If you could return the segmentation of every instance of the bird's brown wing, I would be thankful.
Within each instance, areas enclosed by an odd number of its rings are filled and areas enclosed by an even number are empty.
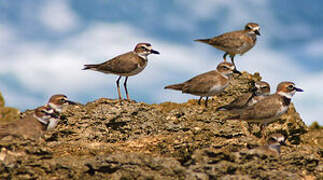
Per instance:
[[[208,42],[212,45],[218,48],[223,49],[237,49],[242,46],[245,42],[245,38],[244,33],[243,31],[233,31],[235,32],[231,32],[225,33],[216,37],[213,38]]]
[[[97,67],[97,70],[102,72],[119,74],[132,72],[133,71],[138,68],[138,65],[143,65],[141,61],[143,61],[144,60],[137,56],[135,56],[133,52],[128,52],[128,53],[118,56],[112,59],[101,64]]]
[[[258,120],[264,119],[271,118],[276,116],[277,112],[281,107],[281,102],[277,100],[275,96],[270,96],[258,102],[252,106],[248,107],[242,111],[241,110],[240,119],[247,120]]]
[[[248,103],[253,97],[254,94],[252,93],[246,93],[238,97],[229,104],[224,106],[219,107],[218,109],[221,109],[222,108],[230,110],[235,109],[240,109],[246,107]]]
[[[183,93],[197,94],[203,94],[209,92],[213,85],[219,82],[219,79],[216,71],[210,71],[196,76],[189,80],[185,82],[183,87],[182,90]]]

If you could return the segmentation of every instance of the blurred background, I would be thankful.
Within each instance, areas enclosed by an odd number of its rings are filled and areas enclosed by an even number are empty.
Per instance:
[[[84,103],[101,97],[118,98],[115,83],[117,76],[90,71],[82,71],[83,64],[92,63],[99,63],[118,55],[132,50],[137,42],[150,42],[154,48],[162,54],[149,56],[149,63],[145,70],[136,76],[130,77],[128,83],[129,94],[132,99],[149,103],[158,103],[166,101],[183,102],[196,97],[182,94],[180,92],[164,90],[165,85],[184,81],[200,73],[215,69],[217,65],[222,59],[223,52],[205,44],[193,42],[194,39],[211,37],[230,31],[243,29],[246,22],[257,22],[261,27],[261,35],[258,39],[255,47],[244,55],[235,57],[238,69],[253,73],[259,71],[264,81],[271,83],[273,93],[279,81],[294,81],[298,87],[303,88],[305,92],[296,94],[293,100],[297,110],[307,124],[317,120],[322,126],[323,98],[323,0],[306,1],[300,0],[233,0],[229,1],[225,0],[162,0],[158,1],[146,0],[93,0],[89,1],[71,0],[0,0],[0,89],[6,101],[6,105],[16,107],[21,110],[30,109],[45,104],[50,96],[57,93],[65,93],[70,99]]]

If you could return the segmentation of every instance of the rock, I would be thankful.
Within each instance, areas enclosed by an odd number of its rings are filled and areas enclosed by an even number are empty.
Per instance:
[[[280,132],[287,136],[287,146],[282,147],[282,151],[279,157],[258,153],[249,153],[254,149],[262,145],[262,140],[258,138],[259,134],[259,127],[255,125],[251,127],[251,133],[257,136],[248,136],[243,129],[248,124],[244,122],[223,120],[229,113],[221,111],[214,111],[217,107],[228,103],[241,94],[248,92],[252,82],[262,79],[257,72],[253,75],[244,72],[241,76],[235,76],[229,87],[220,95],[210,100],[208,108],[197,105],[197,100],[190,100],[181,104],[169,102],[151,105],[140,102],[119,101],[105,98],[101,98],[83,105],[68,106],[64,109],[59,123],[56,129],[48,132],[38,140],[32,140],[10,137],[0,140],[0,179],[9,179],[13,178],[22,179],[186,179],[190,180],[201,179],[296,179],[323,179],[323,155],[322,128],[307,128],[292,104],[280,121],[270,124],[262,134],[265,136],[276,132]],[[23,114],[31,113],[31,110]]]

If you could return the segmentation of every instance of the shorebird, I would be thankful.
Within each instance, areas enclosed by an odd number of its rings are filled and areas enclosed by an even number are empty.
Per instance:
[[[33,137],[39,137],[47,130],[54,129],[57,125],[60,113],[64,105],[71,104],[76,104],[75,102],[68,100],[66,96],[62,94],[57,94],[52,96],[51,96],[47,104],[36,109],[35,109],[33,113],[24,117],[20,119],[7,124],[0,125],[0,139],[6,136],[12,135],[13,136],[20,136],[32,138]]]
[[[147,43],[138,43],[133,51],[120,55],[100,64],[85,64],[83,70],[88,70],[88,69],[101,72],[107,74],[114,74],[119,75],[119,76],[116,82],[117,86],[118,94],[120,100],[122,99],[120,89],[119,82],[122,76],[126,77],[124,82],[124,86],[127,98],[127,100],[130,100],[127,88],[127,81],[129,76],[132,76],[137,74],[141,72],[146,66],[148,62],[148,60],[147,56],[151,54],[159,54],[159,52],[152,49],[152,48],[151,44]]]
[[[200,100],[199,98],[198,102],[199,106],[203,97],[206,97],[205,104],[206,108],[207,107],[208,99],[209,96],[214,96],[221,93],[228,85],[229,83],[229,78],[228,76],[234,72],[236,72],[240,73],[240,72],[236,70],[233,64],[226,62],[222,62],[217,66],[216,70],[211,71],[198,75],[187,81],[183,83],[170,85],[165,87],[165,89],[170,89],[182,91],[182,93],[186,93],[198,96],[200,96]]]
[[[263,128],[263,126],[276,121],[279,120],[280,116],[285,113],[288,109],[291,101],[291,99],[296,92],[303,92],[303,89],[297,88],[293,82],[280,82],[277,87],[276,94],[270,95],[251,106],[245,108],[235,112],[233,109],[233,116],[226,119],[227,120],[243,120],[248,122],[257,123],[261,125],[261,131]]]
[[[278,133],[276,133],[271,135],[270,135],[267,140],[267,142],[263,145],[255,149],[252,149],[251,152],[256,153],[264,154],[274,156],[280,156],[281,150],[281,146],[286,146],[285,139],[285,138],[282,134]]]
[[[57,112],[59,113],[61,112],[64,105],[69,104],[73,105],[76,104],[75,102],[68,100],[67,96],[63,94],[58,94],[51,96],[47,104],[47,105],[53,109]]]
[[[53,124],[56,124],[58,116],[57,115],[53,109],[46,105],[38,108],[31,114],[27,116],[22,119],[17,120],[11,123],[2,125],[0,127],[0,139],[7,136],[11,135],[12,136],[21,136],[25,138],[35,138],[39,137],[47,130],[53,128]]]
[[[268,96],[270,93],[270,86],[267,82],[261,81],[256,81],[251,89],[251,92],[246,93],[238,97],[233,101],[227,105],[222,106],[216,109],[219,110],[229,110],[247,108],[245,107],[251,106],[261,100]]]
[[[205,43],[210,45],[225,52],[224,57],[223,55],[224,61],[226,61],[226,56],[229,55],[234,66],[235,66],[234,59],[235,55],[238,54],[242,55],[255,46],[257,38],[256,37],[256,36],[261,34],[259,33],[260,27],[258,24],[254,23],[249,23],[245,25],[245,29],[237,31],[229,32],[223,34],[209,39],[198,39],[194,41],[196,41]]]

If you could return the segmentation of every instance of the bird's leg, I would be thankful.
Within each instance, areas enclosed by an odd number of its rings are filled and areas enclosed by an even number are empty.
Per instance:
[[[223,56],[224,62],[226,62],[226,56],[228,55],[227,51]]]
[[[201,101],[203,97],[201,96],[198,101],[198,104],[201,105]]]
[[[208,105],[208,98],[210,97],[206,96],[205,103],[205,107],[209,106]]]
[[[234,57],[236,56],[232,55],[232,57],[230,54],[232,64],[234,65],[234,66],[236,70],[236,66],[234,62]]]
[[[116,82],[117,86],[118,93],[119,99],[120,101],[122,99],[120,90],[120,86],[119,83],[122,76],[119,76],[119,77]]]
[[[231,55],[233,56],[230,55],[231,59],[231,61],[234,66],[234,72],[239,74],[240,76],[241,74],[241,72],[237,70],[234,60],[235,55]]]
[[[127,84],[128,76],[126,76],[124,83],[125,93],[126,91],[127,100],[129,100],[130,102],[130,100],[127,88]]]

